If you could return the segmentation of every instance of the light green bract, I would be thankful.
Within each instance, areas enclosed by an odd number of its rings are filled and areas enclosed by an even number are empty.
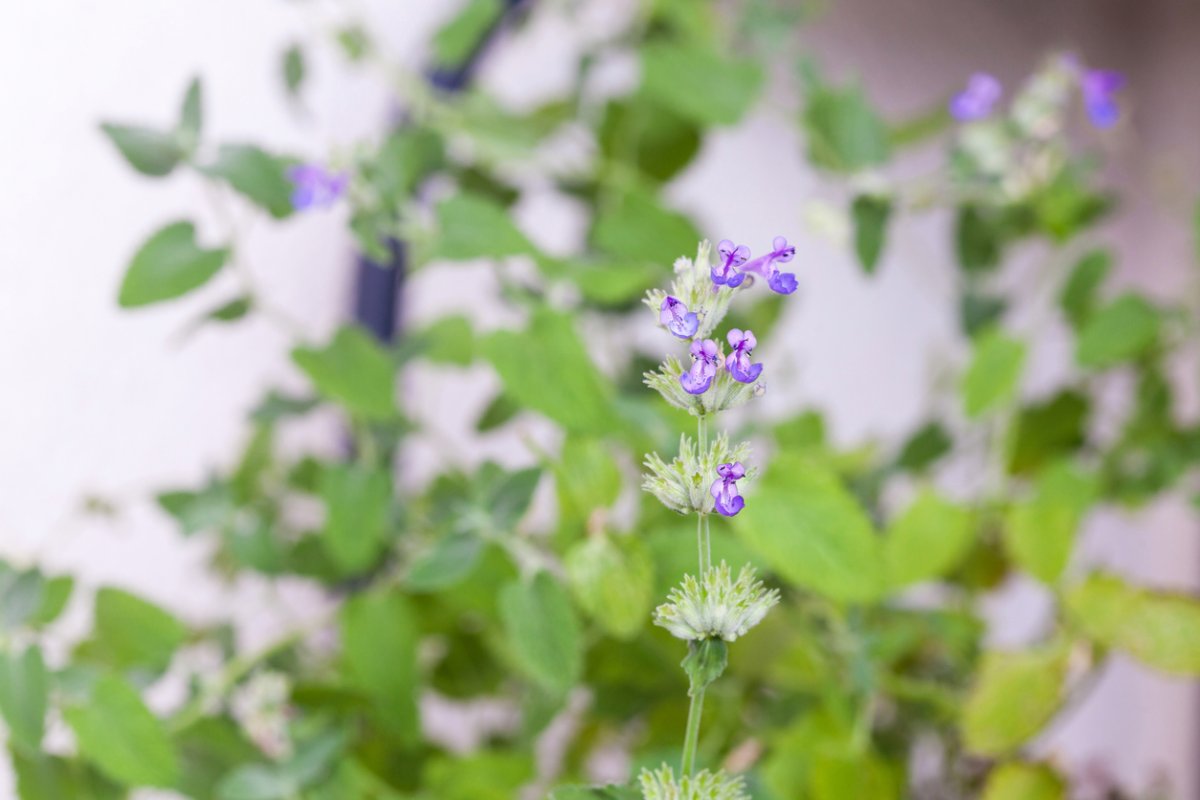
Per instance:
[[[722,562],[708,570],[702,581],[691,575],[685,575],[682,586],[671,590],[667,602],[655,610],[654,622],[678,638],[697,641],[710,638],[719,638],[727,642],[732,642],[744,635],[764,618],[768,611],[779,602],[780,596],[778,589],[766,589],[761,581],[756,580],[754,567],[744,566],[735,581],[728,565]]]
[[[714,500],[710,491],[718,465],[725,463],[747,461],[750,455],[750,445],[744,442],[731,447],[726,436],[720,433],[705,453],[700,453],[694,439],[681,434],[679,455],[668,464],[656,453],[648,453],[643,464],[651,472],[643,477],[642,488],[656,497],[667,507],[682,514],[694,512],[709,513],[714,510]],[[747,472],[747,478],[752,480],[756,471],[752,469]]]
[[[749,800],[742,778],[721,772],[714,773],[704,770],[690,776],[685,775],[676,780],[672,768],[664,765],[655,771],[643,770],[639,780],[644,800]]]

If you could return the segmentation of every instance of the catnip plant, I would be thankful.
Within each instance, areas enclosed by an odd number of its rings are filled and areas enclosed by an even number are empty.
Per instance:
[[[696,515],[697,575],[687,575],[654,612],[654,622],[689,645],[682,665],[688,677],[690,702],[678,778],[670,765],[640,774],[640,785],[645,800],[739,800],[747,797],[742,778],[695,768],[706,688],[723,674],[728,662],[728,645],[748,633],[780,600],[779,590],[765,588],[751,565],[744,566],[735,579],[728,563],[713,564],[710,527],[713,514],[734,518],[746,506],[737,483],[754,479],[755,470],[746,466],[751,451],[748,443],[731,444],[724,431],[710,438],[710,419],[764,394],[763,364],[751,361],[757,342],[753,331],[731,328],[724,337],[730,349],[726,355],[717,333],[735,294],[762,279],[772,291],[788,296],[797,289],[796,275],[780,271],[779,266],[792,260],[796,249],[779,236],[768,253],[751,261],[749,248],[724,239],[718,246],[714,264],[709,241],[700,243],[695,259],[679,258],[674,265],[675,277],[669,293],[652,289],[644,300],[667,333],[689,343],[690,367],[675,357],[668,356],[658,371],[645,373],[645,382],[671,404],[697,418],[696,438],[681,434],[678,455],[669,463],[655,452],[646,456],[644,488],[673,512]]]

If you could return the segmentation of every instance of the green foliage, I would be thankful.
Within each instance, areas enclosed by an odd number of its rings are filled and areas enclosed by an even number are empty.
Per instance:
[[[350,687],[364,694],[372,716],[383,731],[403,744],[414,745],[420,740],[419,714],[417,707],[418,682],[417,661],[418,630],[415,617],[407,600],[398,593],[377,592],[356,596],[344,606],[341,613],[342,644],[345,676]]]
[[[178,760],[165,728],[148,710],[135,690],[120,678],[110,675],[101,677],[92,688],[86,704],[66,708],[63,715],[75,734],[77,745],[82,756],[110,778],[126,785],[170,788],[179,778]]]
[[[851,215],[854,225],[854,243],[859,262],[865,272],[873,275],[884,248],[887,224],[892,212],[892,202],[891,198],[868,195],[859,195],[853,201],[851,207]]]
[[[77,655],[83,659],[119,670],[144,670],[154,674],[167,669],[176,650],[187,638],[187,629],[183,623],[161,608],[125,591],[113,588],[102,588],[96,595],[92,638],[82,643],[77,649]]]
[[[389,536],[391,496],[391,476],[386,472],[357,465],[336,465],[323,470],[320,482],[320,494],[326,505],[326,521],[321,533],[323,545],[340,570],[348,574],[360,572],[372,564]]]
[[[1046,766],[1015,762],[1001,765],[991,773],[983,793],[982,800],[1066,800],[1066,788],[1062,780],[1053,770]]]
[[[714,125],[730,125],[741,119],[757,97],[764,80],[762,67],[752,61],[730,58],[715,50],[700,45],[668,43],[653,43],[642,49],[643,75],[642,91],[653,101],[701,124]]]
[[[890,145],[887,127],[871,106],[861,88],[854,86],[840,88],[817,84],[810,87],[803,113],[802,121],[807,138],[809,159],[815,166],[835,172],[850,173],[881,165],[890,158]]]
[[[465,63],[474,51],[482,42],[488,31],[499,17],[502,7],[500,0],[470,0],[459,14],[453,18],[438,31],[433,38],[432,45],[435,58],[439,66],[456,67]]]
[[[1083,473],[1068,463],[1058,463],[1048,468],[1038,477],[1032,498],[1011,506],[1005,526],[1005,544],[1014,561],[1034,576],[1047,583],[1054,584],[1066,568],[1078,530],[1085,514],[1095,501],[1098,488],[1094,477]]]
[[[968,416],[975,418],[1011,403],[1018,389],[1026,355],[1026,346],[1022,342],[995,331],[981,334],[976,340],[972,359],[961,385],[964,407]]]
[[[126,272],[119,292],[118,301],[122,307],[131,308],[177,298],[205,284],[217,273],[230,257],[229,249],[204,249],[197,244],[194,224],[180,220],[163,227],[148,239],[134,256]]]
[[[649,551],[639,540],[629,537],[616,538],[597,534],[576,545],[567,553],[565,561],[570,587],[581,608],[609,634],[619,639],[631,639],[644,628],[654,604],[654,567]]]
[[[702,238],[692,223],[683,215],[666,208],[654,199],[640,192],[634,192],[622,196],[614,206],[604,208],[597,214],[591,234],[591,244],[612,258],[649,262],[660,265],[673,263],[678,257],[694,255],[697,240]]]
[[[247,144],[225,144],[220,147],[215,161],[203,167],[203,171],[213,177],[223,180],[236,191],[277,219],[286,218],[293,213],[292,197],[293,186],[286,174],[288,167],[294,164],[295,160],[274,155],[255,145]]]
[[[437,243],[427,257],[431,260],[445,260],[454,261],[487,258],[492,259],[523,255],[536,255],[536,249],[524,234],[518,229],[505,209],[485,197],[464,193],[449,197],[438,205],[436,211],[438,230]]]
[[[387,353],[364,331],[355,327],[342,327],[325,348],[299,347],[292,351],[292,359],[307,375],[318,392],[326,398],[340,404],[352,415],[368,420],[388,420],[396,415],[394,392],[395,368]]]
[[[541,571],[530,580],[518,580],[503,587],[498,596],[499,608],[510,649],[510,655],[516,667],[542,689],[553,694],[563,694],[577,683],[582,673],[583,643],[579,623],[573,611],[570,599],[562,585],[547,572]]]
[[[21,653],[0,654],[0,710],[8,730],[10,746],[21,749],[33,757],[38,753],[45,730],[45,721],[49,697],[49,680],[41,652],[36,646],[29,646]]]
[[[307,76],[307,70],[305,54],[301,46],[297,44],[291,44],[283,53],[280,69],[284,85],[289,95],[294,97],[299,95]]]
[[[1093,250],[1081,257],[1073,267],[1064,285],[1059,297],[1059,304],[1067,318],[1075,328],[1080,328],[1085,324],[1095,308],[1098,299],[1097,294],[1114,265],[1111,252],[1103,250]]]
[[[1142,355],[1154,346],[1158,339],[1161,320],[1158,313],[1148,301],[1138,295],[1125,294],[1098,310],[1088,318],[1079,335],[1076,351],[1076,360],[1081,366],[1094,369],[1106,369]]]
[[[983,660],[979,675],[963,708],[963,733],[966,745],[976,753],[997,756],[1011,752],[1040,731],[1058,709],[1062,701],[1067,662],[1068,650],[1060,645],[1042,649],[1020,652],[989,653]]]
[[[884,545],[884,553],[891,585],[896,586],[940,577],[959,564],[972,542],[973,527],[969,512],[928,490],[921,493],[890,525]]]

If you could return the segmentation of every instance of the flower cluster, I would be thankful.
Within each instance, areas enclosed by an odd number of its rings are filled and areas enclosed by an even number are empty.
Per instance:
[[[325,208],[334,204],[346,191],[349,185],[349,175],[344,172],[334,172],[319,164],[303,163],[290,167],[286,175],[293,185],[291,200],[294,209],[299,211],[316,208]]]
[[[669,766],[664,765],[655,771],[643,769],[639,781],[644,800],[750,800],[741,777],[729,776],[723,772],[711,773],[707,770],[703,770],[693,775],[683,775],[677,779]]]
[[[718,489],[724,491],[726,478],[721,471],[736,465],[741,473],[734,481],[745,475],[752,477],[753,473],[746,471],[741,462],[748,459],[750,450],[747,442],[731,447],[726,436],[722,434],[717,436],[705,452],[700,452],[696,442],[685,434],[681,436],[678,456],[668,464],[656,453],[647,454],[644,464],[650,472],[644,478],[642,486],[669,508],[679,513],[709,513],[715,510],[724,513],[717,505]],[[745,504],[739,495],[737,506],[739,511]],[[730,511],[734,501],[729,498],[725,508]],[[732,494],[736,494],[736,484],[730,487]],[[710,482],[708,477],[716,474],[718,478]]]
[[[667,603],[661,605],[655,610],[654,622],[678,638],[693,641],[716,638],[730,643],[744,635],[762,620],[770,609],[780,601],[779,590],[768,590],[756,578],[755,570],[748,565],[743,567],[735,582],[728,564],[723,563],[708,570],[701,580],[689,575],[685,576],[682,586],[671,590]]]
[[[1059,60],[1062,71],[1080,91],[1087,115],[1096,128],[1109,128],[1119,120],[1119,111],[1114,95],[1125,85],[1124,75],[1115,71],[1084,68],[1074,56],[1067,55]],[[964,90],[953,97],[949,105],[950,114],[958,121],[967,122],[982,120],[989,117],[1004,91],[1001,82],[991,74],[981,72],[971,75]],[[1051,76],[1051,82],[1038,85],[1036,81],[1029,87],[1033,95],[1041,95],[1038,99],[1058,101],[1062,93],[1056,76]],[[1048,98],[1045,89],[1052,89]]]

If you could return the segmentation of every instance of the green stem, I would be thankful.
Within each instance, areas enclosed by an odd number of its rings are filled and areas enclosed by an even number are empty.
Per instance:
[[[698,554],[700,573],[699,577],[702,581],[711,565],[711,545],[708,515],[702,512],[699,515],[697,532]],[[697,419],[698,431],[698,449],[701,463],[706,463],[708,455],[708,436],[707,415],[699,415]]]
[[[691,698],[681,764],[681,771],[683,775],[691,775],[694,770],[698,746],[700,727],[705,691],[705,687],[692,687]]]
[[[712,565],[711,545],[710,522],[710,515],[704,513],[701,517],[701,522],[703,531],[701,541],[700,560],[702,573],[702,577],[711,569]]]

